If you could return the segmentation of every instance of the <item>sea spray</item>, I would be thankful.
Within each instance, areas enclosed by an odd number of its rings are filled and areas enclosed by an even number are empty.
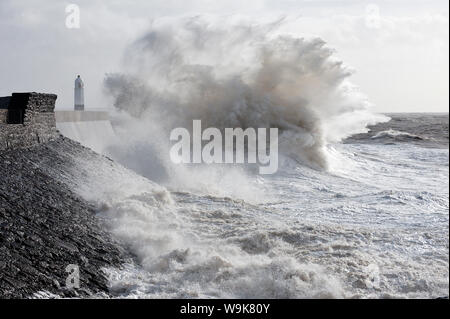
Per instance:
[[[126,142],[112,146],[110,152],[125,163],[129,161],[135,164],[136,160],[128,158],[150,156],[152,164],[161,168],[166,182],[177,178],[176,186],[182,184],[178,178],[184,174],[190,175],[189,169],[173,167],[169,158],[169,136],[172,129],[179,127],[191,129],[193,119],[200,119],[205,127],[212,127],[222,130],[226,128],[279,128],[280,154],[291,157],[303,164],[319,169],[329,168],[328,144],[339,141],[353,134],[367,131],[366,125],[387,119],[383,116],[375,115],[369,112],[370,104],[364,95],[348,81],[351,71],[333,57],[333,50],[327,47],[324,41],[317,38],[309,39],[279,33],[276,28],[281,22],[270,24],[241,24],[224,21],[220,24],[209,23],[201,17],[182,20],[175,25],[155,23],[149,31],[128,48],[124,60],[123,73],[108,74],[105,80],[105,91],[110,95],[117,110],[132,115],[125,121],[117,120],[124,128]],[[151,179],[155,174],[138,164],[136,169]],[[129,154],[130,143],[137,146],[134,150],[143,154]],[[208,167],[208,170],[221,169]]]

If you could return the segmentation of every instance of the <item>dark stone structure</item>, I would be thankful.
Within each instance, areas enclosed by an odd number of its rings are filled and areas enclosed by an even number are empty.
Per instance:
[[[11,96],[7,96],[9,97],[0,97],[0,125],[7,123],[8,110],[11,98]]]
[[[0,150],[10,149],[18,147],[26,147],[49,141],[59,136],[56,129],[55,114],[54,115],[55,102],[58,97],[54,94],[33,93],[14,93],[9,97],[4,97],[0,98]]]
[[[113,240],[108,232],[104,230],[96,215],[97,208],[77,195],[66,182],[75,179],[73,165],[78,158],[86,158],[101,165],[111,165],[111,161],[71,140],[61,136],[55,140],[30,147],[0,151],[0,237],[0,298],[28,298],[37,292],[46,291],[64,297],[85,297],[95,294],[108,295],[108,282],[102,267],[119,267],[128,258],[122,247]],[[80,272],[80,289],[67,289],[66,282],[68,275],[65,268],[69,265],[78,265]],[[84,174],[89,174],[89,168],[80,167]]]
[[[129,257],[122,248],[103,228],[96,215],[98,208],[75,193],[73,181],[89,174],[91,168],[81,164],[74,169],[75,164],[87,159],[101,167],[111,167],[111,161],[104,157],[59,134],[56,128],[54,108],[57,96],[53,94],[27,93],[15,93],[10,97],[0,98],[0,290],[0,298],[28,298],[39,292],[47,292],[65,297],[108,296],[108,282],[103,267],[120,267]],[[68,275],[65,268],[70,265],[78,265],[80,273],[80,289],[68,288],[66,282]]]

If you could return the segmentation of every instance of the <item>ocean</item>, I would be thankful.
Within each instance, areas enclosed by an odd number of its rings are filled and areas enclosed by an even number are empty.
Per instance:
[[[91,177],[83,176],[79,192],[86,198],[97,201],[99,208],[98,216],[107,228],[135,257],[125,267],[108,269],[111,293],[116,297],[137,298],[431,298],[448,296],[449,282],[449,177],[448,114],[400,114],[387,114],[391,120],[369,127],[370,131],[327,146],[333,164],[326,170],[309,167],[287,157],[280,161],[278,173],[271,175],[259,175],[250,170],[234,171],[231,167],[195,172],[196,180],[189,174],[186,184],[170,183],[155,173],[157,183],[148,178],[118,170],[116,176],[102,176],[102,167],[93,167]],[[220,184],[209,175],[222,174]],[[135,148],[134,156],[139,155],[139,148]]]
[[[98,204],[99,215],[106,228],[136,257],[121,269],[108,269],[111,293],[117,297],[168,298],[431,298],[449,295],[449,161],[448,114],[375,114],[369,100],[350,79],[353,71],[334,56],[334,51],[320,38],[306,38],[277,32],[277,24],[248,25],[240,23],[214,26],[198,17],[181,21],[179,27],[156,24],[126,50],[120,72],[105,75],[104,88],[114,110],[111,114],[112,137],[101,139],[98,150],[126,168],[106,168],[84,161],[79,170],[91,166],[90,173],[80,176],[77,191],[84,197]],[[174,164],[169,155],[172,144],[169,138],[174,127],[191,130],[194,120],[201,120],[202,128],[278,128],[278,171],[271,175],[260,175],[254,164]],[[94,133],[84,132],[84,136],[96,137],[97,128]]]

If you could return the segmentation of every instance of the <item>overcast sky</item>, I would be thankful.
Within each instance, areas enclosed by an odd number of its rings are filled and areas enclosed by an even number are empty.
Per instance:
[[[396,0],[386,1],[328,0],[211,0],[110,0],[106,1],[92,0],[67,1],[55,0],[0,0],[0,96],[9,95],[13,92],[28,91],[49,92],[58,94],[57,108],[69,108],[73,106],[73,83],[77,74],[81,74],[86,86],[86,108],[107,107],[110,102],[102,93],[102,82],[106,73],[120,71],[124,49],[146,31],[150,24],[155,21],[193,15],[226,16],[238,15],[256,21],[268,21],[285,15],[286,22],[282,30],[301,36],[319,36],[337,51],[336,55],[356,71],[352,79],[374,104],[375,112],[399,112],[448,111],[449,97],[448,87],[449,83],[449,13],[447,0]],[[70,29],[66,27],[66,5],[76,3],[80,9],[80,29]]]

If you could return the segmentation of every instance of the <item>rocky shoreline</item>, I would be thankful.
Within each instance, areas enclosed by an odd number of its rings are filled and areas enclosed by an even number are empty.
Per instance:
[[[75,193],[64,180],[70,180],[73,173],[73,166],[77,156],[93,158],[99,161],[110,161],[105,158],[71,140],[61,136],[56,139],[27,148],[20,148],[0,151],[0,298],[29,298],[43,291],[63,297],[84,297],[96,295],[108,296],[108,288],[106,275],[102,269],[106,267],[120,267],[128,257],[123,249],[103,228],[95,215],[95,207]],[[66,280],[70,274],[66,270],[67,265],[78,265],[80,274],[80,289],[66,288]]]

